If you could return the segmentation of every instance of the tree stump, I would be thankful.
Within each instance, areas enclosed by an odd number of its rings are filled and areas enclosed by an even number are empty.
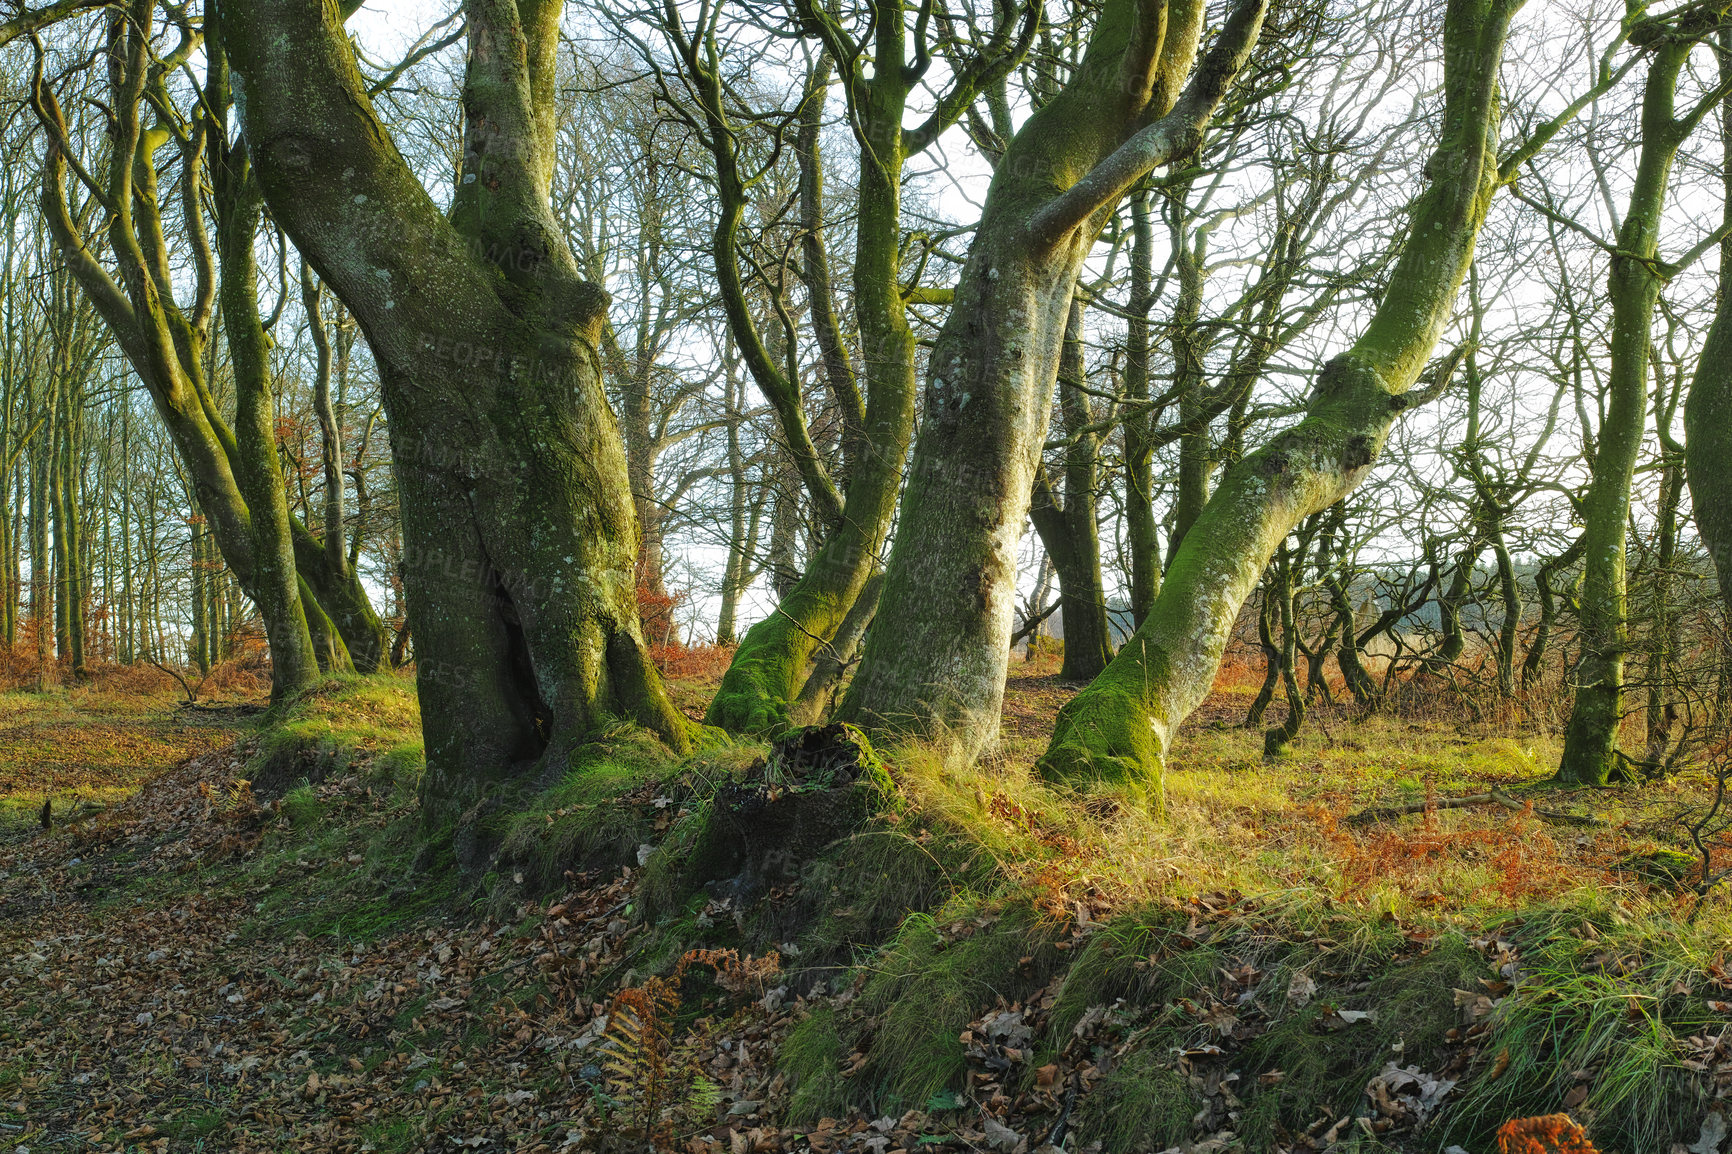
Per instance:
[[[890,777],[865,736],[853,726],[841,723],[793,731],[773,743],[769,756],[748,769],[742,779],[725,781],[713,794],[703,828],[692,845],[683,872],[686,893],[703,885],[717,899],[732,899],[737,907],[755,901],[777,884],[797,878],[803,866],[834,843],[856,831],[886,803],[891,787]]]

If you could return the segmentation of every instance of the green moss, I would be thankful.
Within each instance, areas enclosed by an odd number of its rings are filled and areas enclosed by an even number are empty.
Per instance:
[[[1140,786],[1159,798],[1165,753],[1164,746],[1149,717],[1147,704],[1138,696],[1110,682],[1104,677],[1064,705],[1056,721],[1051,745],[1037,764],[1037,771],[1049,781],[1074,784],[1108,783]]]
[[[789,710],[819,639],[834,637],[865,578],[865,567],[855,566],[846,575],[819,556],[790,595],[782,599],[776,613],[753,626],[743,638],[706,713],[705,723],[740,735],[769,736],[789,729]],[[843,575],[853,587],[839,590],[823,588]]]
[[[1693,881],[1701,874],[1702,861],[1700,857],[1670,849],[1660,848],[1643,853],[1632,854],[1619,861],[1613,868],[1636,876],[1650,883],[1678,889]]]
[[[363,768],[381,779],[416,784],[425,764],[420,737],[419,714],[412,682],[393,676],[347,676],[326,678],[309,691],[265,713],[255,749],[243,772],[261,796],[278,796],[304,781],[317,782]]]

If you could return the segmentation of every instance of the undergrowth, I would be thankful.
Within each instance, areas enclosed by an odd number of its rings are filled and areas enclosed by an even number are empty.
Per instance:
[[[798,1006],[777,1051],[790,1125],[849,1116],[975,1115],[1035,1101],[1107,1152],[1159,1150],[1225,1132],[1244,1150],[1297,1149],[1300,1138],[1387,1149],[1491,1151],[1498,1127],[1510,1118],[1573,1110],[1602,1149],[1637,1152],[1691,1143],[1714,1094],[1732,988],[1721,963],[1732,920],[1721,897],[1698,907],[1676,877],[1625,868],[1676,845],[1676,817],[1703,786],[1686,775],[1645,789],[1542,798],[1598,825],[1567,824],[1497,806],[1424,811],[1355,826],[1344,819],[1369,805],[1405,805],[1494,785],[1531,798],[1554,752],[1544,739],[1413,726],[1385,719],[1302,738],[1280,763],[1261,762],[1254,734],[1222,728],[1197,733],[1173,768],[1161,812],[1131,791],[1055,789],[1030,775],[1031,751],[1013,738],[998,758],[960,771],[916,747],[887,751],[892,790],[848,832],[820,839],[750,886],[699,868],[720,791],[741,786],[770,752],[764,743],[719,743],[678,762],[629,726],[602,735],[562,777],[486,827],[495,851],[485,871],[466,871],[421,828],[416,802],[423,762],[411,684],[380,677],[333,680],[266,719],[238,750],[234,779],[249,782],[261,811],[251,850],[149,884],[244,895],[253,913],[241,932],[366,942],[451,919],[488,917],[504,926],[551,892],[621,877],[623,897],[596,917],[632,923],[620,961],[559,982],[530,970],[487,991],[514,1006],[619,998],[607,1047],[617,1111],[634,1110],[639,1135],[663,1134],[663,1090],[709,1110],[711,1090],[678,1062],[682,1047],[712,1028],[721,1003],[681,984],[695,964],[781,954],[767,1006]],[[1393,1071],[1451,1085],[1405,1120],[1380,1104],[1373,1086]],[[1019,1022],[1009,1039],[980,1033],[988,1017]]]

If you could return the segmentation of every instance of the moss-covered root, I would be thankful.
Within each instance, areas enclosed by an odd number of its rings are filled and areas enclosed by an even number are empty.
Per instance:
[[[734,734],[764,736],[782,732],[788,728],[789,697],[794,686],[793,657],[776,640],[766,641],[759,633],[769,622],[762,622],[751,630],[741,644],[706,712],[705,723]]]
[[[1073,784],[1125,784],[1142,787],[1158,798],[1161,790],[1168,734],[1145,702],[1111,683],[1105,676],[1065,705],[1056,719],[1053,740],[1037,766],[1037,771],[1048,780]]]

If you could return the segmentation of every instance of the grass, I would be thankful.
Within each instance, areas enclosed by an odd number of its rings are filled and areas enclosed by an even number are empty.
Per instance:
[[[1358,723],[1322,714],[1281,760],[1263,761],[1260,734],[1227,726],[1243,703],[1224,693],[1180,739],[1160,812],[1132,791],[1054,789],[1031,774],[1043,723],[1066,693],[1035,667],[1012,681],[1004,750],[979,766],[956,771],[917,747],[886,750],[895,796],[855,831],[818,847],[770,901],[734,909],[689,873],[714,790],[765,755],[762,743],[721,744],[677,762],[629,727],[606,733],[564,777],[494,826],[501,853],[484,879],[426,853],[415,800],[423,765],[412,686],[393,678],[335,679],[250,731],[195,731],[165,713],[88,694],[0,697],[0,749],[31,750],[35,775],[89,756],[97,773],[74,787],[126,795],[158,768],[238,733],[246,738],[232,772],[276,806],[240,852],[143,872],[94,899],[96,910],[219,899],[239,904],[242,942],[313,938],[323,959],[310,977],[284,964],[252,977],[286,999],[330,982],[371,946],[415,954],[454,923],[486,917],[533,961],[536,901],[587,874],[591,886],[632,872],[606,917],[632,923],[625,953],[562,984],[535,966],[475,978],[472,1019],[433,1021],[431,993],[406,988],[374,1017],[435,1060],[412,1071],[333,1019],[307,1018],[292,1041],[339,1075],[351,1057],[413,1098],[434,1072],[448,1082],[485,1038],[484,1014],[542,1013],[666,969],[692,945],[784,950],[789,994],[807,999],[775,1041],[788,1090],[781,1117],[801,1127],[859,1108],[869,1117],[938,1110],[958,1093],[975,1113],[995,1094],[1055,1111],[1064,1088],[1037,1093],[1034,1070],[1051,1064],[1080,1078],[1075,1127],[1107,1152],[1166,1149],[1201,1137],[1192,1119],[1218,1109],[1227,1072],[1244,1148],[1272,1150],[1320,1121],[1367,1111],[1366,1083],[1391,1061],[1459,1082],[1434,1127],[1374,1140],[1400,1150],[1490,1149],[1492,1129],[1507,1117],[1577,1108],[1606,1149],[1659,1150],[1694,1139],[1711,1087],[1683,1062],[1724,1025],[1721,952],[1732,931],[1726,897],[1697,906],[1679,891],[1677,817],[1701,798],[1707,782],[1689,773],[1652,786],[1561,795],[1545,786],[1556,742],[1499,724],[1462,726],[1378,716]],[[1561,826],[1498,807],[1446,810],[1353,826],[1355,811],[1483,790],[1489,784],[1600,820],[1594,827]],[[986,1013],[1013,1009],[1030,1017],[1033,1047],[991,1083],[962,1035]],[[243,1111],[221,1102],[176,1116],[175,1141],[217,1148]],[[65,874],[80,885],[154,858],[155,838],[116,841]],[[420,1116],[368,1119],[361,1131],[376,1150],[419,1148],[437,1109]],[[707,995],[683,1008],[679,1028],[694,1039],[715,1028],[720,1001]],[[13,789],[0,803],[21,832],[42,795]],[[0,1100],[30,1071],[0,1064]]]
[[[62,817],[94,812],[130,796],[143,781],[194,754],[228,743],[243,730],[238,714],[175,714],[168,696],[115,692],[95,687],[52,689],[46,693],[0,692],[0,841],[35,829],[44,800]]]

